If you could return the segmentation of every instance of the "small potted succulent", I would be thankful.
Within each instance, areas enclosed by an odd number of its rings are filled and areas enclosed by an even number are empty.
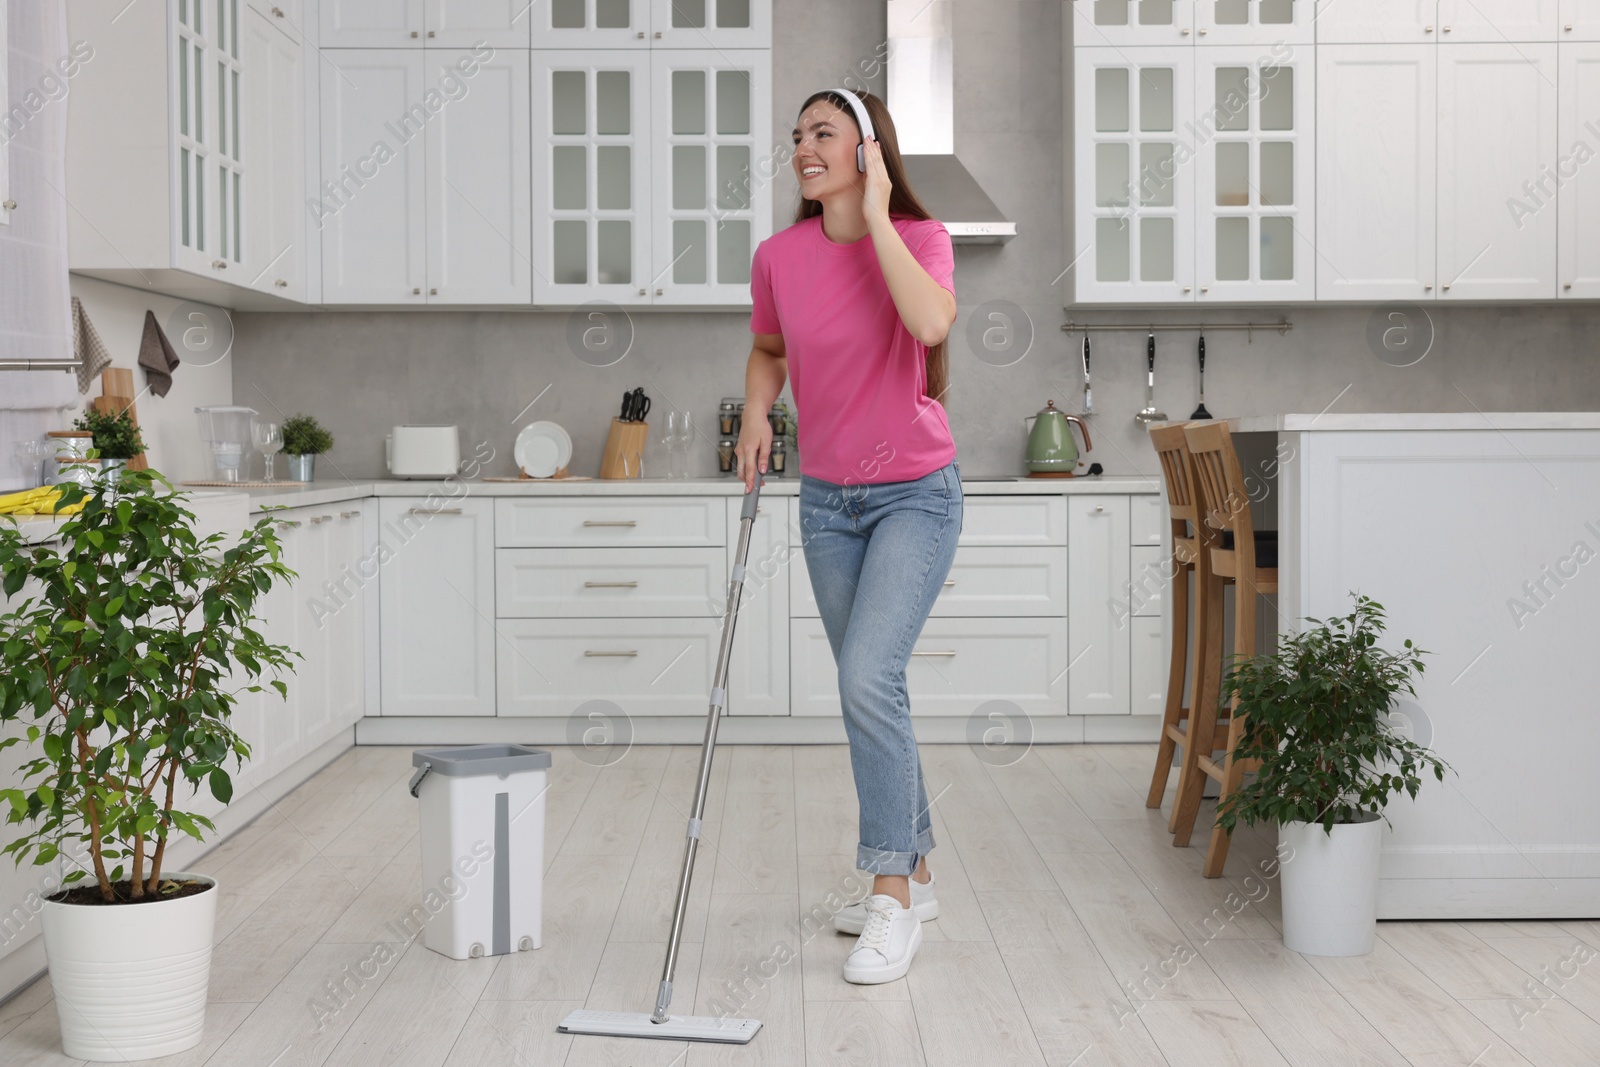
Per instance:
[[[197,1045],[202,1037],[219,885],[205,874],[169,869],[168,845],[181,834],[200,840],[214,824],[183,802],[204,787],[223,805],[233,797],[228,765],[241,766],[251,750],[229,723],[240,692],[262,692],[261,676],[286,670],[295,652],[261,637],[258,611],[271,586],[290,579],[270,515],[240,534],[198,535],[182,494],[154,470],[122,470],[116,472],[116,495],[63,484],[61,505],[83,505],[60,529],[59,544],[31,544],[17,525],[0,522],[0,722],[7,729],[0,747],[27,746],[16,788],[0,788],[0,811],[7,816],[4,855],[48,869],[66,859],[62,888],[44,900],[40,914],[65,1055],[78,1060],[130,1060],[169,1055]],[[273,677],[267,684],[285,694],[286,683]]]
[[[282,427],[283,450],[287,458],[290,480],[309,483],[314,480],[314,457],[332,449],[334,440],[331,434],[319,424],[313,416],[298,414],[285,420]]]
[[[1307,619],[1312,627],[1281,638],[1277,651],[1232,663],[1221,686],[1223,705],[1237,695],[1235,714],[1244,716],[1242,735],[1231,756],[1258,764],[1256,774],[1218,806],[1217,823],[1230,833],[1238,822],[1277,824],[1281,856],[1284,947],[1309,955],[1350,956],[1370,953],[1374,942],[1385,805],[1401,791],[1415,799],[1426,771],[1441,781],[1449,765],[1396,729],[1390,719],[1399,693],[1415,694],[1412,677],[1422,673],[1425,652],[1406,639],[1401,650],[1389,651],[1376,645],[1386,623],[1382,604],[1357,594],[1352,614],[1327,620]]]
[[[128,411],[124,410],[116,412],[90,410],[82,417],[75,420],[74,427],[78,430],[91,432],[99,464],[103,473],[113,471],[125,466],[127,461],[144,453],[145,447],[140,428],[133,421]]]

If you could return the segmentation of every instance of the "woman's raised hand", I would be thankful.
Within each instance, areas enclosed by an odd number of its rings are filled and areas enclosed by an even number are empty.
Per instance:
[[[863,196],[863,209],[869,225],[876,216],[887,218],[892,190],[892,183],[883,160],[882,149],[874,137],[865,140],[865,158],[867,166]]]
[[[738,475],[745,485],[745,493],[752,491],[757,477],[766,472],[773,438],[773,429],[765,411],[757,412],[747,406],[742,416],[740,435],[735,448]]]

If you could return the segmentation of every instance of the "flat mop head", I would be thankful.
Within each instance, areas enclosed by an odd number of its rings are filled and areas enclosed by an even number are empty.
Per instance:
[[[762,1025],[759,1020],[726,1018],[706,1016],[670,1016],[666,1022],[656,1024],[649,1013],[579,1009],[569,1014],[558,1027],[558,1032],[572,1034],[744,1044],[750,1041]]]

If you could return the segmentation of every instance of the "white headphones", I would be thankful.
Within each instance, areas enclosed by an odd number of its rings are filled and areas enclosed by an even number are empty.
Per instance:
[[[865,158],[865,143],[866,139],[875,137],[873,127],[865,105],[854,93],[846,89],[836,88],[829,90],[845,99],[854,114],[863,137],[863,143],[857,146],[856,155],[858,171],[865,172],[867,168]]]

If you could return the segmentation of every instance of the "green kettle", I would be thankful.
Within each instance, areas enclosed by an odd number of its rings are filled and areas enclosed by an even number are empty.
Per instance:
[[[1026,451],[1026,466],[1032,476],[1073,477],[1080,453],[1069,424],[1076,423],[1082,432],[1084,452],[1093,448],[1086,422],[1077,416],[1061,412],[1050,399],[1045,409],[1024,419],[1025,426],[1032,420]]]

